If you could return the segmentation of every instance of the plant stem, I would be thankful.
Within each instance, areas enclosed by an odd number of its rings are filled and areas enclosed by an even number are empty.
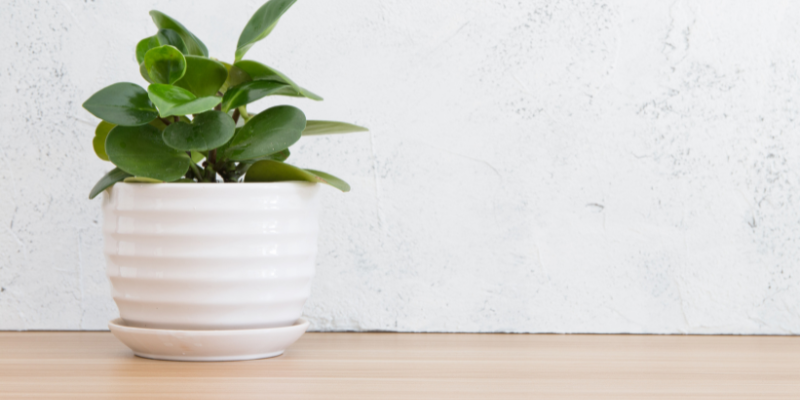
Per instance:
[[[236,108],[233,113],[232,117],[236,125],[236,122],[237,124],[240,116],[240,112],[238,108]]]
[[[163,118],[159,118],[164,124],[168,126],[169,125],[172,123],[167,119]]]
[[[208,182],[216,183],[216,172],[213,165],[209,164],[206,168],[206,178]]]
[[[221,111],[221,103],[214,107],[214,110],[219,111]],[[217,96],[222,97],[224,96],[222,92],[218,91],[217,94]]]
[[[204,182],[205,180],[202,174],[197,166],[194,162],[190,162],[190,166],[194,174],[200,182]]]
[[[239,110],[242,117],[243,119],[244,117],[245,122],[249,121],[251,117],[248,114],[245,106],[240,106],[242,107],[236,108]]]

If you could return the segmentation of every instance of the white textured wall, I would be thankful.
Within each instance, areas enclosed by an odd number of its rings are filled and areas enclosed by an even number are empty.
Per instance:
[[[800,333],[800,3],[791,1],[670,1],[300,0],[269,38],[252,49],[248,57],[273,65],[327,100],[321,103],[293,99],[280,101],[301,106],[310,118],[350,121],[372,127],[372,133],[302,139],[291,161],[345,177],[355,189],[347,195],[326,189],[318,271],[306,312],[317,329],[350,330],[567,332],[740,333]],[[99,200],[87,201],[88,190],[110,165],[95,158],[90,144],[96,119],[79,106],[93,92],[116,81],[142,82],[133,59],[136,41],[155,32],[146,11],[154,7],[178,18],[206,42],[213,56],[230,60],[238,34],[260,1],[17,1],[0,4],[0,329],[103,329],[116,312],[104,273]]]

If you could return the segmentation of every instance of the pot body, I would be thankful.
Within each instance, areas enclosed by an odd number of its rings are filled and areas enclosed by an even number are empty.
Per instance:
[[[186,183],[168,184],[136,184],[118,183],[104,193],[103,208],[104,251],[107,263],[107,273],[112,285],[112,294],[125,325],[147,328],[205,330],[263,328],[290,326],[300,318],[304,303],[308,297],[315,268],[318,227],[318,184],[298,182],[222,184]]]

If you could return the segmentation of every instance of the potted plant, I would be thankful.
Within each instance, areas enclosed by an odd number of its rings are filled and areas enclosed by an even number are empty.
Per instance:
[[[115,83],[96,92],[82,106],[101,120],[95,132],[93,147],[99,157],[117,166],[100,179],[90,193],[90,199],[103,192],[103,227],[108,274],[121,317],[109,323],[110,330],[139,356],[173,360],[231,360],[261,358],[278,355],[305,332],[308,322],[301,318],[302,307],[309,294],[315,264],[319,182],[347,192],[349,185],[333,175],[288,164],[289,148],[303,136],[364,131],[362,127],[340,122],[307,120],[302,111],[290,105],[278,105],[254,115],[247,112],[248,104],[269,96],[288,96],[323,100],[272,67],[244,58],[249,48],[268,35],[295,0],[270,0],[255,12],[240,35],[232,64],[210,58],[205,44],[178,21],[158,11],[149,12],[159,31],[136,45],[136,57],[142,77],[149,83],[146,89],[133,83]]]

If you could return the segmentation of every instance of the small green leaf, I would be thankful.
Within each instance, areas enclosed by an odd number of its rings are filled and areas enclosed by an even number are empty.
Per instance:
[[[151,100],[157,107],[161,117],[176,115],[198,114],[212,109],[221,102],[222,98],[213,96],[207,97],[197,97],[189,91],[185,89],[171,85],[159,84],[153,84],[148,87],[148,92]]]
[[[182,54],[187,55],[189,54],[186,44],[177,32],[171,29],[160,29],[156,36],[159,45],[163,46],[165,45],[169,45],[173,46],[179,50]]]
[[[149,123],[149,125],[153,126],[158,129],[158,130],[163,132],[167,125],[160,119],[157,118]]]
[[[239,61],[234,64],[234,67],[239,68],[250,76],[254,80],[267,80],[285,83],[290,85],[299,93],[304,97],[319,101],[324,99],[319,96],[301,87],[279,71],[255,61],[247,60]]]
[[[134,126],[147,124],[158,116],[158,112],[150,100],[146,91],[138,85],[132,83],[120,82],[100,90],[83,103],[83,107],[98,118],[114,124],[126,126]]]
[[[145,55],[145,59],[144,63],[149,76],[155,83],[171,84],[181,79],[185,74],[187,67],[186,59],[178,49],[170,45],[163,45],[149,50]]]
[[[257,162],[263,160],[273,160],[282,162],[289,158],[290,154],[289,148],[279,152],[259,159],[243,161],[239,162],[235,170],[231,175],[231,178],[236,181],[247,172],[250,167]]]
[[[270,95],[276,95],[283,94],[291,96],[298,96],[298,94],[290,85],[280,82],[259,80],[244,83],[230,89],[226,92],[221,103],[222,111],[226,112],[237,107],[245,105]]]
[[[226,68],[222,63],[206,58],[199,56],[184,56],[187,64],[185,76],[174,84],[188,90],[198,97],[212,96],[216,95],[228,77],[228,72]]]
[[[191,151],[191,161],[196,164],[206,158],[207,157],[203,154],[199,152],[195,151]]]
[[[164,181],[156,179],[149,178],[143,177],[128,177],[124,179],[125,184],[126,183],[145,183],[149,184],[158,183],[164,183]]]
[[[270,33],[277,23],[280,17],[294,4],[296,0],[270,0],[257,10],[248,22],[240,35],[235,56],[236,61],[241,60],[245,53],[257,42],[263,39]]]
[[[305,129],[302,134],[304,136],[308,136],[328,134],[337,134],[368,131],[368,129],[363,127],[352,124],[342,122],[314,120],[308,120]]]
[[[292,181],[305,181],[317,183],[324,183],[346,192],[350,190],[350,186],[342,180],[332,175],[323,172],[311,170],[304,170],[294,166],[277,161],[269,160],[263,160],[257,162],[250,167],[245,176],[245,182],[269,182]]]
[[[123,180],[128,177],[133,176],[119,168],[114,168],[101,178],[91,190],[89,195],[89,199],[93,199],[100,193],[109,187],[118,182]]]
[[[152,36],[147,38],[143,39],[137,44],[136,49],[136,54],[137,61],[140,65],[144,62],[144,58],[147,51],[160,45],[157,36]]]
[[[310,169],[306,169],[304,170],[320,178],[324,181],[323,182],[340,190],[343,192],[349,192],[351,188],[350,185],[341,179],[330,174],[321,171]]]
[[[241,128],[236,133],[225,151],[224,157],[236,161],[255,159],[279,152],[287,148],[299,140],[306,123],[305,115],[298,109],[291,106],[285,105],[270,108],[260,113],[251,119]]]
[[[164,142],[169,146],[176,149],[186,151],[207,151],[218,147],[228,142],[234,134],[235,128],[235,124],[232,118],[226,114],[220,111],[213,110],[196,115],[191,124],[183,122],[173,123],[165,128],[163,135]]]
[[[181,178],[188,171],[190,159],[186,152],[174,149],[165,144],[158,129],[150,125],[145,125],[136,127],[126,127],[118,126],[112,129],[106,140],[106,151],[110,160],[121,169],[135,176],[156,179],[164,181],[173,181]]]
[[[93,139],[93,147],[96,154],[99,158],[103,160],[108,161],[109,159],[105,151],[105,141],[108,134],[111,129],[117,125],[105,121],[101,121],[96,128],[95,132],[95,136]]]
[[[156,26],[160,29],[170,29],[176,32],[183,40],[187,48],[189,54],[208,57],[208,51],[205,45],[193,34],[180,23],[167,15],[153,9],[150,14]]]

